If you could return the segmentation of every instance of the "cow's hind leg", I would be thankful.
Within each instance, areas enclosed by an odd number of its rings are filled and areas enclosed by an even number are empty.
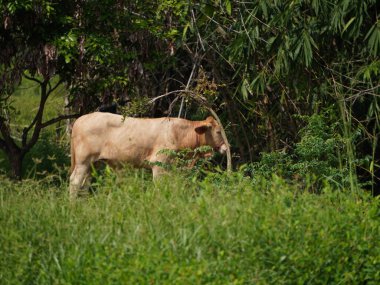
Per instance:
[[[78,197],[88,196],[89,194],[89,184],[88,186],[89,180],[89,166],[87,165],[81,164],[83,165],[76,165],[70,177],[70,199],[74,199]]]

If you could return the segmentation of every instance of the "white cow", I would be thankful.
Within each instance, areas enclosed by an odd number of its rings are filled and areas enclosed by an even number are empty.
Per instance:
[[[71,140],[71,163],[70,196],[74,198],[80,193],[87,193],[86,181],[89,177],[90,165],[99,160],[105,161],[113,166],[125,162],[137,167],[151,168],[155,179],[164,170],[154,162],[168,163],[170,158],[166,155],[159,152],[164,149],[179,150],[187,148],[194,149],[198,147],[207,145],[223,154],[227,151],[227,147],[222,137],[220,127],[214,118],[210,117],[202,121],[191,121],[184,119],[166,117],[153,119],[149,118],[142,119],[138,118],[124,118],[120,115],[96,112],[79,117],[73,125]]]

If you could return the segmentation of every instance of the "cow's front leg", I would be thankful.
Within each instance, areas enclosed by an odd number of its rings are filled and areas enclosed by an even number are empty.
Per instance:
[[[166,169],[165,169],[170,160],[167,155],[164,154],[159,151],[154,151],[155,155],[153,156],[148,160],[151,166],[153,176],[153,180],[156,180],[161,176],[168,173]]]
[[[74,199],[78,197],[88,196],[89,194],[89,180],[90,182],[89,173],[89,166],[87,165],[76,165],[70,177],[70,187],[69,192],[71,200],[72,199]]]
[[[167,173],[167,171],[162,167],[156,165],[152,167],[153,180],[155,181],[161,176]]]

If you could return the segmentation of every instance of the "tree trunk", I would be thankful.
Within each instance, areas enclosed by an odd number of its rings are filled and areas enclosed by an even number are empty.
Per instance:
[[[10,164],[11,170],[11,176],[13,179],[20,180],[22,179],[22,164],[24,157],[20,150],[13,150],[15,151],[10,151],[8,156]]]

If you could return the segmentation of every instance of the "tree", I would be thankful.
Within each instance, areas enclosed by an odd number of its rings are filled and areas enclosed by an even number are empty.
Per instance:
[[[60,79],[53,84],[52,79],[55,75],[58,67],[57,60],[57,50],[54,43],[70,25],[66,18],[71,9],[67,5],[56,7],[54,1],[23,1],[1,1],[0,6],[2,10],[0,32],[0,80],[0,149],[6,153],[11,165],[11,176],[20,180],[22,171],[22,162],[25,155],[37,142],[42,129],[61,120],[73,117],[76,115],[62,115],[47,121],[43,121],[43,115],[46,102],[51,94],[64,80]],[[18,134],[11,127],[12,118],[9,114],[9,102],[16,86],[20,84],[23,77],[36,82],[40,87],[40,100],[39,107],[31,123]]]
[[[151,6],[147,6],[139,1],[124,3],[124,1],[24,1],[0,1],[1,12],[0,43],[2,47],[0,51],[0,102],[1,106],[0,121],[0,149],[5,151],[10,162],[13,177],[20,179],[23,157],[35,145],[43,128],[64,119],[71,118],[95,109],[101,103],[106,103],[113,100],[150,97],[155,96],[159,89],[158,85],[166,66],[170,63],[171,33],[175,34],[170,27],[170,15],[164,12],[168,7],[166,1],[158,2]],[[15,88],[24,77],[37,82],[40,86],[40,104],[38,110],[29,126],[22,130],[19,140],[15,131],[11,127],[12,118],[9,114],[9,102]],[[63,82],[67,85],[70,93],[69,104],[77,114],[63,115],[46,122],[43,121],[44,108],[49,96]],[[60,77],[52,87],[52,79],[55,76]]]

